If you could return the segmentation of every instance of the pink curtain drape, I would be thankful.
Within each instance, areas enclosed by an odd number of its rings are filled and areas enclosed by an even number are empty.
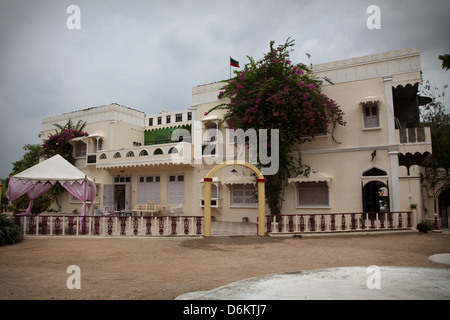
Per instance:
[[[33,200],[39,197],[45,193],[53,187],[53,185],[49,183],[44,183],[46,184],[41,183],[37,183],[31,189],[27,191],[27,194],[30,200],[26,213],[30,213],[33,206]]]
[[[6,193],[6,196],[9,201],[9,205],[12,205],[12,201],[17,199],[24,194],[27,193],[30,199],[30,200],[26,213],[30,213],[33,205],[33,200],[37,198],[49,190],[53,185],[48,182],[38,182],[34,184],[30,181],[25,182],[18,180],[10,179]],[[63,187],[83,203],[81,215],[84,216],[86,213],[86,201],[92,201],[89,210],[90,212],[93,207],[96,194],[96,188],[94,183],[91,183],[86,179],[81,182],[75,182],[71,184],[67,181],[61,184]]]
[[[10,179],[8,184],[8,188],[6,192],[6,196],[9,201],[9,205],[12,205],[12,201],[16,200],[17,199],[21,196],[26,193],[31,189],[33,188],[34,184],[30,181],[24,182],[20,180],[16,180]]]
[[[77,182],[70,184],[68,181],[61,185],[79,200],[83,202],[81,214],[83,217],[86,213],[86,201],[92,201],[90,206],[89,211],[92,209],[94,202],[96,194],[96,189],[95,184],[91,184],[85,179],[81,184]]]

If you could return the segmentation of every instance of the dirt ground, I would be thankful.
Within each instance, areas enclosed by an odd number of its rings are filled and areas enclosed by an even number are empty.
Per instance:
[[[0,247],[0,300],[44,299],[97,299],[150,300],[173,299],[182,294],[193,291],[208,290],[247,278],[277,273],[295,272],[320,268],[375,265],[382,266],[408,266],[442,268],[450,267],[429,261],[428,257],[434,254],[450,252],[450,234],[424,233],[415,232],[384,234],[309,236],[304,238],[255,236],[196,238],[141,238],[41,237],[29,236],[18,244]],[[80,289],[68,289],[67,281],[71,274],[66,271],[71,264],[80,267]]]

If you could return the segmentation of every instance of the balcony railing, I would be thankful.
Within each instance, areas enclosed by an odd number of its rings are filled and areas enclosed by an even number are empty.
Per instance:
[[[177,143],[173,143],[160,145],[142,146],[136,147],[102,151],[98,151],[96,162],[97,168],[120,167],[139,166],[165,164],[192,164],[193,145],[191,143],[181,142]]]
[[[22,228],[25,235],[49,235],[72,236],[86,235],[95,236],[201,236],[203,232],[203,217],[199,216],[122,216],[116,215],[88,216],[58,215],[40,215],[36,216],[29,214],[17,214],[15,217],[16,221]]]
[[[397,134],[397,142],[403,144],[412,143],[416,143],[431,142],[431,137],[430,128],[428,127],[420,127],[418,128],[412,128],[398,129],[396,130]]]
[[[357,231],[386,230],[399,230],[412,228],[412,212],[380,212],[376,213],[331,213],[315,214],[271,215],[266,216],[266,233],[312,233],[321,232],[323,233]]]

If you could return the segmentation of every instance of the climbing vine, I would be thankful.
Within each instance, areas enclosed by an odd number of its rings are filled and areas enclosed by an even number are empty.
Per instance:
[[[231,129],[279,129],[279,168],[276,174],[266,176],[266,198],[272,214],[280,214],[283,198],[283,191],[289,177],[307,173],[308,166],[301,163],[301,158],[295,160],[291,154],[295,146],[312,139],[319,134],[329,134],[334,141],[338,142],[334,137],[335,128],[339,125],[345,125],[341,108],[337,103],[322,93],[322,80],[316,77],[312,71],[312,67],[301,63],[294,64],[289,57],[295,41],[288,38],[284,44],[274,48],[274,41],[270,41],[270,50],[261,60],[257,61],[248,56],[250,62],[240,71],[235,71],[235,76],[228,80],[220,93],[218,98],[228,98],[226,103],[221,104],[210,110],[223,109],[227,110],[224,118]]]

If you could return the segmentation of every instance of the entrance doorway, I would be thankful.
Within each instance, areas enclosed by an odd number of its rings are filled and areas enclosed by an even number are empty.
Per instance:
[[[126,185],[114,185],[114,191],[115,197],[114,202],[116,206],[116,210],[120,211],[125,210],[126,206]]]
[[[390,205],[389,192],[388,188],[386,184],[380,181],[370,181],[363,186],[363,210],[365,213],[372,212],[386,212],[390,211]]]
[[[441,227],[444,228],[449,228],[448,213],[450,209],[450,189],[445,189],[439,196],[438,200],[439,202],[439,216],[441,219]]]

